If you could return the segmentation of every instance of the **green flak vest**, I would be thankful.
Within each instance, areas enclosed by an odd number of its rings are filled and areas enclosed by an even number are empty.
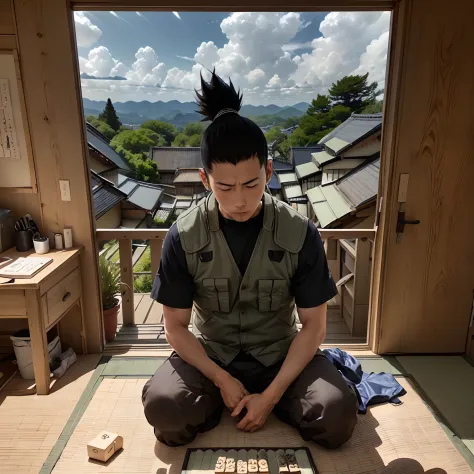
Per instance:
[[[263,224],[245,274],[241,274],[219,226],[218,205],[213,193],[182,215],[176,221],[182,247],[185,253],[188,269],[194,280],[195,292],[192,319],[193,332],[201,343],[210,357],[216,358],[227,366],[240,351],[249,353],[267,367],[286,357],[289,347],[297,333],[294,296],[290,292],[290,280],[297,268],[298,254],[302,247],[307,233],[308,220],[286,204],[273,198],[268,194],[264,194],[264,213]]]

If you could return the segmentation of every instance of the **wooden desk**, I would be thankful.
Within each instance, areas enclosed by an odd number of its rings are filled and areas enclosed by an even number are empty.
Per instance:
[[[80,267],[80,254],[83,248],[75,248],[67,250],[53,250],[44,255],[35,255],[34,250],[27,252],[18,252],[13,248],[0,255],[15,259],[19,257],[35,256],[52,257],[53,261],[42,270],[30,279],[17,279],[12,283],[0,284],[0,319],[13,318],[27,318],[31,340],[34,370],[37,393],[41,395],[49,394],[50,378],[50,372],[47,345],[47,332],[63,318],[73,306],[79,305],[81,318],[81,340],[83,353],[86,353]]]

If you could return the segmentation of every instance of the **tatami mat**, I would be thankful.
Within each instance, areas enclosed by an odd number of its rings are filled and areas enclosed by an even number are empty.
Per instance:
[[[398,360],[406,371],[411,375],[426,395],[430,404],[435,407],[445,420],[447,424],[465,444],[474,455],[474,368],[463,357],[457,356],[399,356]]]
[[[377,406],[369,410],[368,415],[361,415],[352,440],[339,450],[331,451],[321,448],[313,443],[308,443],[320,474],[423,473],[438,474],[442,473],[459,474],[471,472],[470,468],[451,442],[407,379],[399,379],[407,391],[403,405],[395,407],[389,404]],[[53,471],[54,474],[82,474],[104,472],[119,473],[180,474],[186,448],[169,448],[156,442],[151,428],[144,419],[140,393],[147,379],[115,378],[105,378],[97,389],[83,416],[79,422]],[[272,417],[262,431],[251,434],[243,433],[237,430],[230,416],[225,415],[220,425],[210,432],[200,435],[191,446],[202,447],[261,447],[278,445],[292,447],[305,445],[296,431]],[[86,444],[103,429],[120,433],[124,438],[124,450],[106,464],[88,461]]]

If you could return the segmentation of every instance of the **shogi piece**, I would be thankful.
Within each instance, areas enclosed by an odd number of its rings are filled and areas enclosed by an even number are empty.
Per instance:
[[[225,463],[225,473],[235,473],[236,469],[236,459],[233,457],[227,457]]]
[[[237,474],[247,474],[248,471],[247,466],[247,461],[239,459],[237,462]]]
[[[123,448],[123,438],[117,434],[105,431],[103,431],[87,445],[87,451],[89,458],[104,462],[108,461],[116,452]]]
[[[217,474],[224,473],[226,468],[226,457],[222,456],[219,456],[216,462],[215,469],[215,473]]]
[[[258,467],[259,473],[265,474],[269,472],[268,459],[268,455],[266,451],[262,449],[262,450],[259,451],[258,456]]]
[[[256,455],[250,455],[250,453],[249,452],[248,467],[248,473],[257,473],[258,471],[258,460]]]
[[[290,473],[299,473],[300,469],[296,458],[295,453],[293,450],[287,450],[285,454],[286,460]]]
[[[289,471],[285,454],[286,453],[282,450],[278,450],[276,453],[276,457],[279,470],[280,473],[288,473]]]

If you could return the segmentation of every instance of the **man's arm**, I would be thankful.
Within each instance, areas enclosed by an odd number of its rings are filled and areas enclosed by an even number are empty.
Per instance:
[[[313,358],[326,336],[326,324],[327,302],[317,307],[311,308],[298,308],[298,314],[302,324],[302,328],[294,339],[290,347],[284,362],[278,374],[263,394],[271,400],[273,406],[277,403],[290,385],[294,381]]]
[[[188,328],[191,316],[191,309],[181,309],[164,306],[163,305],[165,334],[168,342],[183,360],[197,368],[201,373],[217,385],[219,384],[219,380],[223,377],[224,370],[217,365],[213,360],[209,358],[203,347],[192,332]]]
[[[197,368],[202,374],[213,382],[220,390],[225,405],[230,409],[234,409],[244,396],[249,395],[242,383],[233,377],[226,371],[220,367],[209,357],[201,344],[194,335],[188,328],[191,316],[191,309],[180,309],[163,306],[165,332],[167,340],[180,357],[189,364]]]

